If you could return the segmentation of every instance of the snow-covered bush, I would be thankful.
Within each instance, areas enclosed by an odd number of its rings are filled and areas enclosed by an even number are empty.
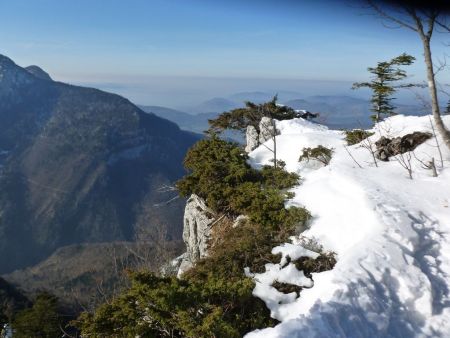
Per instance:
[[[323,164],[324,165],[328,165],[331,160],[332,156],[333,150],[332,148],[328,148],[321,145],[318,146],[314,148],[303,148],[302,153],[299,159],[299,162],[304,161],[308,162],[311,160],[316,160]]]
[[[345,139],[347,143],[347,145],[354,145],[359,143],[371,136],[375,133],[360,129],[354,129],[352,130],[346,130],[344,131],[345,135]]]
[[[336,263],[336,253],[332,252],[323,252],[315,259],[308,257],[302,257],[293,262],[299,271],[303,271],[304,275],[307,277],[311,277],[311,273],[316,273],[321,272],[328,271],[332,269]]]

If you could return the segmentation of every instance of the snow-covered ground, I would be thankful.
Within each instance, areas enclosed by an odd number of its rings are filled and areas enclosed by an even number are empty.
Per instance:
[[[324,247],[337,253],[337,264],[333,270],[313,275],[313,287],[303,289],[298,299],[295,294],[283,295],[270,286],[274,280],[309,286],[303,275],[289,266],[282,268],[282,264],[268,265],[268,272],[254,276],[257,283],[254,294],[265,300],[273,316],[282,322],[275,327],[248,333],[245,338],[266,337],[435,337],[450,337],[450,153],[443,144],[444,169],[440,168],[440,160],[434,137],[420,146],[414,152],[417,158],[428,161],[433,156],[437,162],[439,176],[436,178],[413,157],[413,180],[409,179],[407,171],[394,159],[374,165],[370,152],[358,145],[347,147],[348,151],[363,168],[359,168],[346,150],[342,132],[333,130],[302,120],[280,121],[277,126],[281,133],[277,138],[278,157],[286,162],[288,170],[300,173],[303,183],[294,189],[296,197],[288,203],[305,206],[314,216],[311,227],[301,235],[318,240]],[[376,126],[373,141],[378,140],[381,134],[391,137],[400,136],[416,131],[431,131],[429,117],[415,117],[395,116]],[[303,147],[312,147],[319,145],[335,148],[330,165],[316,169],[297,162]],[[263,146],[250,153],[252,165],[257,166],[269,163],[272,154]],[[295,240],[293,245],[286,245],[273,249],[284,254],[302,253]],[[445,124],[450,127],[450,116],[445,116]],[[308,256],[313,253],[304,251]]]

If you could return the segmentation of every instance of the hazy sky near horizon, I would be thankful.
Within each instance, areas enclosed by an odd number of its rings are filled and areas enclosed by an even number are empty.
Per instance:
[[[22,0],[6,1],[0,0],[0,9],[2,53],[8,56],[21,66],[37,64],[50,73],[54,79],[77,84],[88,84],[120,93],[139,103],[168,105],[171,99],[187,104],[202,97],[218,96],[223,89],[227,95],[235,91],[270,90],[303,90],[299,80],[313,80],[317,83],[327,82],[330,92],[334,84],[337,91],[348,91],[347,85],[367,78],[366,68],[405,52],[415,55],[419,60],[409,69],[415,81],[424,80],[421,45],[415,33],[402,29],[388,29],[354,1],[271,0],[96,0]],[[434,55],[442,59],[448,47],[444,45],[444,36],[435,40]],[[450,78],[444,73],[444,83]],[[174,92],[179,99],[173,99]]]

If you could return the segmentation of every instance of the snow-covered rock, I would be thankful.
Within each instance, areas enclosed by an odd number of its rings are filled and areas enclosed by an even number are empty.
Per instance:
[[[337,252],[337,263],[332,271],[312,274],[313,286],[296,271],[280,264],[272,264],[266,273],[253,275],[256,285],[254,294],[266,302],[274,318],[282,322],[276,326],[247,334],[245,338],[266,337],[306,337],[310,338],[347,337],[450,337],[450,152],[439,137],[444,164],[443,168],[434,137],[417,146],[411,159],[413,180],[409,179],[407,171],[394,159],[374,165],[371,152],[358,145],[346,146],[342,133],[301,119],[277,122],[277,128],[281,133],[277,138],[278,158],[286,162],[287,170],[299,173],[303,183],[293,189],[295,196],[287,205],[303,205],[314,215],[310,228],[302,233],[303,238],[314,238],[327,250]],[[430,118],[397,115],[375,126],[371,138],[373,144],[383,136],[390,138],[400,137],[416,131],[431,132]],[[328,166],[312,170],[304,167],[298,161],[301,149],[319,145],[334,148],[333,158]],[[270,286],[276,279],[305,286],[299,296],[275,294]],[[273,155],[264,147],[259,147],[249,154],[251,164],[256,167],[268,164]],[[292,251],[301,254],[302,241],[295,237],[283,250],[285,254],[293,255]],[[417,160],[426,161],[435,158],[439,176],[435,177]],[[450,116],[443,116],[445,124],[450,128]]]
[[[208,243],[211,232],[211,226],[215,219],[215,213],[208,207],[203,199],[192,193],[186,204],[184,215],[183,240],[186,246],[186,253],[181,256],[181,260],[177,275],[179,276],[192,267],[195,262],[202,258],[207,256],[208,250]]]

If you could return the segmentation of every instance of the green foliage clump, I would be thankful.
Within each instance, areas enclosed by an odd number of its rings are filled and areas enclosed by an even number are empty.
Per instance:
[[[371,136],[375,133],[360,129],[354,129],[352,130],[346,130],[344,131],[345,135],[345,139],[347,143],[347,145],[354,145],[359,143]]]
[[[252,221],[267,226],[279,228],[283,227],[287,224],[293,224],[304,221],[307,217],[307,213],[304,209],[292,207],[287,210],[284,206],[284,201],[294,196],[285,190],[299,183],[299,178],[298,174],[286,172],[281,161],[276,168],[271,166],[264,166],[261,171],[251,168],[247,162],[248,156],[235,144],[229,143],[214,136],[208,139],[201,140],[188,151],[184,163],[190,173],[176,184],[183,197],[194,193],[205,199],[209,207],[219,213],[226,213],[232,216],[243,214],[248,215]]]
[[[12,323],[12,327],[14,331],[14,337],[21,338],[37,337],[48,338],[60,337],[62,334],[60,327],[62,326],[63,320],[58,311],[58,301],[56,297],[47,293],[43,293],[38,295],[32,307],[23,310],[17,313]]]
[[[199,280],[207,279],[211,275],[226,279],[241,278],[244,268],[247,267],[253,272],[264,272],[264,268],[265,264],[270,263],[279,262],[281,255],[271,255],[272,248],[277,245],[286,242],[289,236],[293,235],[293,229],[287,230],[283,232],[273,230],[262,225],[247,220],[243,225],[234,228],[228,229],[224,234],[219,243],[213,247],[207,258],[197,262],[194,268],[186,272],[183,277]]]
[[[277,231],[294,229],[297,224],[302,223],[307,220],[309,214],[304,209],[293,207],[286,209],[283,204],[287,198],[294,197],[289,193],[281,194],[277,189],[269,188],[259,189],[256,183],[244,183],[236,190],[236,194],[230,204],[231,208],[249,216],[252,221]]]
[[[278,160],[276,167],[267,165],[263,166],[260,172],[259,172],[266,188],[271,188],[283,191],[292,187],[299,184],[300,177],[294,173],[290,173],[285,170],[285,162]]]
[[[93,314],[84,313],[78,322],[83,335],[91,337],[121,337],[125,336],[164,337],[239,337],[252,330],[275,324],[263,301],[253,296],[254,280],[245,276],[244,269],[248,267],[252,272],[263,272],[266,264],[281,259],[271,254],[272,247],[287,241],[298,225],[304,224],[310,217],[305,209],[296,207],[286,208],[285,201],[294,195],[287,190],[299,182],[299,176],[285,171],[283,162],[276,167],[266,166],[259,171],[252,168],[247,162],[248,157],[237,145],[220,139],[214,136],[200,141],[187,153],[184,164],[190,173],[177,183],[180,193],[185,196],[194,193],[205,199],[209,207],[227,220],[228,228],[221,232],[216,228],[214,237],[220,236],[210,248],[207,257],[199,261],[179,279],[172,277],[160,277],[147,273],[132,273],[132,287],[109,304],[104,304]],[[248,220],[236,227],[231,227],[234,217],[241,214],[248,215]]]
[[[116,299],[110,304],[103,304],[94,315],[84,313],[80,319],[83,336],[96,337],[133,337],[137,336],[148,337],[240,337],[249,330],[269,324],[265,307],[263,302],[251,296],[254,285],[252,279],[246,278],[230,281],[210,278],[204,283],[193,282],[179,279],[175,277],[157,277],[149,273],[137,273],[132,276],[132,286],[126,293]]]
[[[277,105],[277,95],[271,101],[261,104],[257,104],[250,102],[245,102],[246,107],[232,110],[221,114],[216,118],[208,121],[210,125],[210,131],[215,132],[220,132],[227,129],[244,130],[250,125],[254,127],[259,131],[259,124],[263,116],[264,117],[268,117],[279,120],[287,120],[303,116],[290,107]]]
[[[256,182],[259,176],[256,170],[252,169],[247,162],[248,156],[235,144],[222,140],[215,136],[210,138],[201,140],[188,151],[184,161],[185,168],[191,171],[189,175],[185,177],[177,183],[177,187],[181,195],[186,196],[194,193],[200,196],[206,200],[209,207],[219,212],[226,210],[228,208],[236,187],[245,182]]]
[[[332,156],[333,150],[332,148],[328,148],[321,145],[318,146],[314,148],[310,148],[310,147],[302,149],[302,153],[299,159],[299,162],[304,160],[308,161],[312,159],[313,159],[317,160],[325,165],[328,165],[331,160]]]
[[[116,299],[110,304],[104,304],[93,314],[84,313],[80,320],[80,327],[83,334],[90,337],[121,337],[125,336],[164,337],[240,337],[248,331],[273,325],[275,321],[271,319],[264,302],[252,295],[254,284],[253,280],[244,276],[244,268],[248,266],[253,270],[258,270],[272,259],[270,252],[274,242],[273,233],[265,231],[263,227],[247,222],[242,226],[229,229],[207,258],[201,260],[180,279],[173,277],[158,277],[148,273],[132,273],[132,287],[124,294]],[[278,237],[280,241],[287,239]]]

